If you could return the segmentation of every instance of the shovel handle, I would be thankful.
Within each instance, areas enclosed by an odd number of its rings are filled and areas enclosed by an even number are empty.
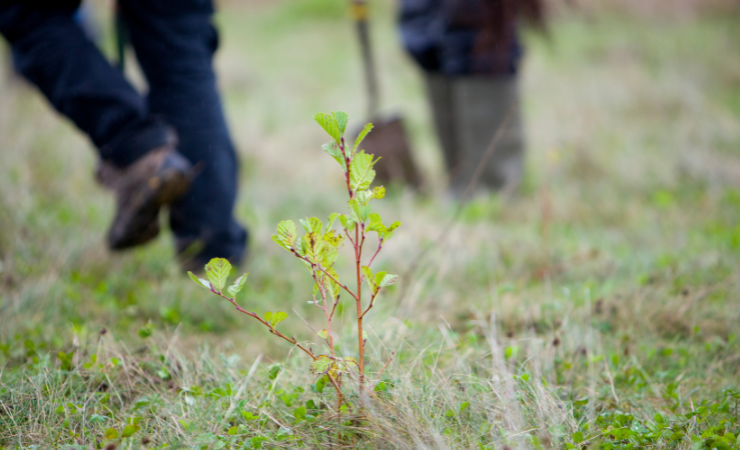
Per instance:
[[[362,56],[365,80],[368,99],[368,117],[372,120],[378,114],[379,100],[379,91],[378,86],[377,73],[373,56],[369,31],[367,2],[364,0],[352,0],[351,7],[351,14],[356,26],[360,44]]]

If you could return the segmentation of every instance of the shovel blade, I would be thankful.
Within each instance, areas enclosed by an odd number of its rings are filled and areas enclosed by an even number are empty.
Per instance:
[[[381,158],[374,167],[376,174],[376,179],[382,182],[401,182],[418,188],[421,183],[418,171],[411,152],[409,142],[402,119],[398,116],[389,118],[377,118],[373,122],[374,128],[366,137],[361,146],[366,152]]]

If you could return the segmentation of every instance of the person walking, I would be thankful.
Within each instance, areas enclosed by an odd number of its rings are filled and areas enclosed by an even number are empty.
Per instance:
[[[123,250],[148,243],[160,232],[159,212],[165,206],[169,212],[169,224],[174,234],[176,251],[184,270],[201,269],[212,257],[224,257],[236,264],[244,258],[247,242],[247,231],[234,217],[233,211],[237,193],[238,161],[225,119],[213,68],[213,56],[218,46],[218,34],[211,21],[214,10],[211,0],[118,0],[119,13],[126,25],[135,54],[148,83],[148,92],[142,96],[106,59],[75,22],[74,15],[82,0],[0,0],[0,32],[10,44],[14,64],[19,73],[38,88],[55,109],[70,119],[95,144],[100,160],[97,175],[100,182],[115,194],[116,212],[106,238],[110,250]]]
[[[406,48],[422,69],[433,114],[436,130],[443,152],[452,192],[461,196],[474,184],[493,190],[514,189],[519,183],[522,175],[524,156],[524,141],[521,117],[518,106],[519,98],[518,75],[523,51],[518,34],[521,18],[526,18],[542,29],[544,25],[541,0],[401,0],[399,22],[401,36]],[[488,150],[499,127],[503,127],[502,136],[495,149]]]

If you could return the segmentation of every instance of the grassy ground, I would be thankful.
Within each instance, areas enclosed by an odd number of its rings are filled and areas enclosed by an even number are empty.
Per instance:
[[[109,255],[101,244],[113,206],[92,180],[94,161],[88,142],[48,108],[35,92],[4,75],[0,87],[0,448],[96,447],[301,448],[739,448],[740,338],[740,60],[736,58],[740,19],[731,15],[685,15],[664,21],[590,10],[565,14],[554,23],[551,42],[530,35],[523,87],[529,142],[527,180],[515,199],[481,195],[468,204],[447,234],[456,205],[445,196],[441,163],[417,72],[397,47],[390,4],[382,3],[377,24],[385,108],[405,113],[428,185],[420,195],[395,187],[381,203],[383,216],[404,223],[378,263],[403,278],[370,316],[368,370],[376,373],[394,349],[398,354],[384,374],[375,400],[337,429],[333,393],[318,393],[305,359],[178,273],[167,235],[149,247],[123,255]],[[242,185],[237,214],[252,230],[250,280],[242,304],[259,312],[280,308],[292,314],[283,326],[301,340],[317,341],[298,316],[318,326],[321,313],[308,305],[310,282],[301,266],[269,239],[278,220],[325,215],[343,207],[342,177],[319,147],[325,139],[311,118],[316,111],[346,110],[358,125],[365,109],[355,42],[340,0],[229,3],[219,16],[223,45],[218,61],[226,107],[242,159]],[[339,312],[351,353],[351,313]]]

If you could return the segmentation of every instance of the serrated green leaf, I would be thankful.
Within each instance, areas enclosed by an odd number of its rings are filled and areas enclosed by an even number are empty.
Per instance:
[[[338,125],[338,127],[341,133],[344,134],[346,129],[346,126],[348,122],[348,116],[345,112],[339,111],[335,111],[337,112],[332,112],[332,114]]]
[[[305,256],[305,246],[304,242],[303,237],[300,236],[296,238],[294,250],[301,256]]]
[[[339,125],[333,115],[328,114],[324,113],[318,113],[313,117],[319,125],[339,144],[341,140]]]
[[[323,239],[326,243],[330,245],[332,249],[336,249],[337,246],[341,243],[343,239],[343,235],[340,234],[333,230],[331,230],[324,234]]]
[[[301,219],[300,221],[302,225],[307,232],[312,233],[320,234],[323,228],[323,224],[319,218],[312,217],[305,220]]]
[[[402,224],[398,221],[395,221],[397,222],[393,222],[390,226],[389,225],[383,234],[382,235],[383,239],[387,241],[389,239],[394,236],[395,230]]]
[[[361,270],[370,288],[370,290],[374,293],[376,289],[375,277],[372,271],[369,267],[365,266],[362,266]]]
[[[368,205],[362,205],[357,199],[353,199],[349,201],[349,206],[352,213],[352,218],[355,222],[359,223],[363,223],[367,220],[369,215],[371,211],[371,207]]]
[[[382,271],[376,273],[373,280],[373,285],[375,291],[380,285],[386,275],[387,272],[383,271]]]
[[[341,151],[341,150],[336,142],[332,141],[332,142],[322,145],[322,149],[338,162],[341,167],[343,171],[346,171],[346,163],[345,158]]]
[[[211,287],[210,282],[204,279],[198,277],[192,273],[193,272],[188,271],[188,274],[191,279],[196,283],[204,287],[210,291]]]
[[[284,220],[279,223],[277,227],[277,236],[280,242],[282,242],[284,247],[288,249],[293,248],[295,244],[295,241],[298,235],[297,230],[295,223],[291,220]]]
[[[363,266],[362,265],[361,270],[364,276],[372,282],[373,278],[373,274],[372,269],[367,266]]]
[[[353,231],[355,226],[355,221],[350,217],[343,214],[339,216],[339,220],[342,227],[348,231]]]
[[[382,236],[387,230],[385,226],[382,223],[380,215],[376,213],[372,213],[368,215],[369,224],[368,222],[367,230],[376,232]]]
[[[380,287],[386,287],[394,284],[397,280],[398,276],[396,275],[386,274],[379,283],[378,283]]]
[[[291,250],[291,247],[287,246],[284,242],[283,243],[277,235],[272,235],[272,240],[283,248],[289,251]]]
[[[383,186],[376,186],[375,188],[374,186],[372,193],[373,193],[373,197],[377,199],[381,199],[384,198],[386,190]]]
[[[288,318],[288,314],[284,312],[280,311],[276,312],[272,315],[272,320],[271,325],[272,323],[273,327],[278,325],[281,322]]]
[[[376,174],[373,168],[373,166],[377,160],[373,160],[373,155],[365,153],[362,149],[353,155],[350,165],[350,187],[353,191],[364,190],[368,188],[372,183]]]
[[[267,311],[264,315],[264,319],[267,323],[271,323],[272,321],[273,314],[271,311]]]
[[[373,124],[372,123],[368,123],[359,134],[355,141],[353,149],[353,153],[355,152],[366,136],[373,128]]]
[[[331,368],[333,364],[332,359],[326,355],[319,355],[316,360],[313,361],[310,367],[312,373],[317,374],[321,373],[324,374],[328,372]]]
[[[221,293],[225,286],[232,267],[228,260],[221,258],[213,258],[206,266],[206,274],[215,291]]]
[[[236,280],[233,285],[228,288],[228,292],[232,297],[236,297],[236,296],[243,288],[245,284],[248,274],[249,273],[245,273]]]

